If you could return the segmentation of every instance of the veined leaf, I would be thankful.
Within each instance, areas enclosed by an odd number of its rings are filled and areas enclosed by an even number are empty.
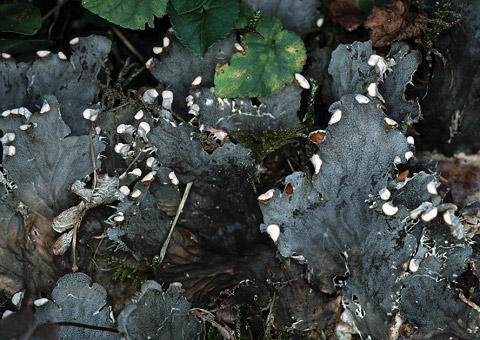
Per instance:
[[[168,13],[175,33],[179,40],[190,50],[197,55],[203,58],[209,47],[215,43],[223,39],[231,32],[234,27],[239,14],[239,6],[237,0],[209,0],[201,7],[194,11],[184,14],[179,14],[174,6],[170,2],[168,6]]]
[[[41,17],[40,10],[35,6],[24,3],[11,3],[9,4],[0,4],[0,32],[11,32],[29,35],[35,34],[41,28]]]
[[[306,60],[306,50],[303,42],[298,35],[290,31],[284,30],[280,20],[272,17],[266,17],[258,22],[257,33],[247,33],[242,39],[245,51],[234,54],[229,64],[217,64],[215,76],[215,92],[217,97],[242,97],[246,95],[251,97],[268,96],[278,93],[285,83],[293,82],[295,72],[301,72]]]
[[[188,13],[198,9],[202,6],[208,1],[206,0],[171,0],[171,2],[177,13],[181,15],[182,14]]]
[[[118,25],[135,30],[144,30],[146,22],[152,29],[154,26],[154,16],[161,17],[166,13],[167,0],[144,0],[140,1],[136,0],[82,0],[82,5],[90,11],[111,22]]]

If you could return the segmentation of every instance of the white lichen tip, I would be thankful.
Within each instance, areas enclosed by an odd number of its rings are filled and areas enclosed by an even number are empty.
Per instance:
[[[11,111],[10,110],[6,110],[2,112],[1,115],[1,116],[5,118],[9,116],[11,113]]]
[[[9,147],[4,147],[4,154],[11,157],[15,155],[16,151],[16,147],[14,146],[7,146]]]
[[[415,144],[414,137],[412,136],[408,136],[406,139],[407,143],[411,145],[414,145]]]
[[[275,190],[273,189],[269,189],[268,191],[262,194],[257,197],[257,200],[262,202],[266,204],[269,201],[273,198]]]
[[[409,265],[408,268],[410,272],[415,273],[419,268],[420,263],[420,259],[412,259],[409,261]]]
[[[324,18],[322,17],[318,19],[317,18],[316,25],[318,28],[319,28],[323,26],[324,22]]]
[[[49,112],[51,108],[48,102],[46,101],[45,100],[43,106],[42,104],[42,109],[41,107],[40,113],[44,113]]]
[[[156,173],[156,171],[152,171],[150,172],[142,178],[141,182],[146,185],[150,183],[154,180]]]
[[[382,188],[381,190],[380,188],[379,194],[381,199],[387,201],[391,196],[391,191],[386,188]]]
[[[334,111],[328,124],[331,125],[338,123],[341,120],[342,116],[342,111],[339,109],[338,109]]]
[[[310,89],[310,84],[306,78],[301,74],[299,73],[295,73],[295,79],[300,86],[301,88],[306,89]]]
[[[16,134],[12,132],[8,133],[6,133],[1,139],[0,137],[0,141],[2,144],[6,144],[11,142],[15,140],[16,136]]]
[[[421,219],[426,222],[428,222],[432,220],[436,217],[438,213],[438,209],[435,207],[433,207],[425,212],[421,215]]]
[[[434,195],[438,195],[437,188],[435,181],[432,181],[427,184],[427,190],[430,194]]]
[[[142,174],[142,170],[140,168],[136,168],[134,169],[130,172],[127,174],[132,175],[138,177],[140,177]]]
[[[118,134],[133,134],[134,130],[134,128],[132,125],[126,124],[121,124],[119,125],[118,125],[116,130]]]
[[[37,56],[41,58],[47,57],[47,56],[51,54],[51,52],[47,50],[40,50],[36,52]]]
[[[390,118],[386,117],[384,119],[384,124],[389,127],[394,128],[398,127],[398,123],[394,120]]]
[[[10,59],[11,57],[11,55],[7,53],[1,53],[2,58],[6,60]]]
[[[153,48],[153,53],[157,55],[162,53],[163,51],[163,47],[156,46],[154,47]]]
[[[130,195],[130,196],[135,199],[139,197],[141,194],[142,193],[141,190],[137,189]]]
[[[363,95],[359,94],[358,93],[355,97],[356,101],[360,104],[366,104],[370,103],[370,99],[367,97]]]
[[[117,143],[114,148],[114,151],[117,153],[121,154],[125,153],[129,150],[130,146],[127,144],[121,143]]]
[[[376,97],[378,92],[377,85],[376,83],[372,83],[368,86],[367,91],[370,97]]]
[[[123,215],[122,213],[122,215],[118,215],[114,217],[114,221],[117,222],[122,222],[126,219],[125,218]],[[140,191],[139,189],[138,191]]]
[[[68,59],[66,55],[62,52],[61,51],[57,53],[59,54],[57,54],[59,59],[62,60],[66,60]]]
[[[387,202],[382,205],[382,210],[387,216],[391,216],[395,215],[398,211],[399,210],[397,206],[396,208],[391,202]]]
[[[24,291],[19,291],[12,296],[11,300],[13,304],[18,308],[16,309],[20,309],[22,300],[23,300],[24,295]]]
[[[405,156],[405,158],[407,161],[414,157],[414,153],[411,151],[407,151],[404,156]]]
[[[40,307],[48,303],[50,301],[46,298],[41,298],[39,299],[38,299],[34,301],[34,305],[37,307]]]
[[[100,110],[94,109],[85,109],[82,114],[84,119],[92,121],[94,121],[97,119],[100,112]]]
[[[234,45],[235,49],[239,52],[244,52],[244,48],[238,43],[234,43],[236,44]]]
[[[179,183],[179,181],[174,171],[173,171],[169,173],[168,176],[170,180],[170,182],[174,185],[178,185]]]
[[[80,41],[79,37],[77,37],[72,39],[69,41],[69,43],[72,47],[73,46],[79,43],[79,39]]]
[[[151,58],[150,59],[149,58],[145,64],[146,68],[149,69],[153,67],[154,65],[154,60],[155,59]]]
[[[280,234],[280,228],[279,226],[275,224],[270,224],[266,229],[266,231],[271,238],[274,242],[277,242],[278,239]]]
[[[143,95],[143,99],[145,103],[149,104],[153,104],[155,100],[159,95],[158,91],[155,89],[150,89],[146,91],[145,91]]]
[[[31,118],[32,114],[28,109],[24,107],[19,107],[21,108],[11,109],[10,112],[12,114],[23,115],[28,120]]]
[[[14,312],[10,310],[5,310],[1,318],[2,319],[3,319],[15,313],[16,312]]]
[[[199,86],[202,82],[203,78],[201,76],[197,76],[193,81],[191,84],[194,86]]]
[[[450,210],[448,210],[443,213],[443,219],[447,225],[453,225],[453,219],[454,215],[452,211]]]
[[[398,164],[402,163],[401,158],[399,156],[395,156],[395,159],[394,157],[393,163],[394,165],[398,165]]]
[[[163,40],[163,47],[165,48],[169,46],[170,44],[170,39],[168,37],[164,37]]]
[[[120,193],[125,197],[129,195],[130,194],[130,190],[128,186],[124,185],[119,188]]]
[[[32,125],[30,124],[23,124],[19,126],[20,130],[25,131],[26,131],[32,127]]]
[[[150,125],[146,122],[142,122],[139,124],[138,131],[139,133],[142,138],[145,138],[148,133],[149,133],[151,129]]]
[[[135,114],[134,118],[135,120],[139,120],[143,118],[144,117],[144,113],[143,110],[140,110]]]
[[[373,66],[375,66],[380,59],[382,59],[382,57],[378,55],[374,54],[373,54],[369,57],[368,64],[368,65]]]
[[[314,167],[314,171],[315,175],[318,175],[322,166],[322,162],[323,163],[318,154],[314,154],[310,159]]]
[[[158,161],[153,157],[149,157],[148,159],[147,157],[146,163],[147,167],[148,167],[152,168],[158,164]]]

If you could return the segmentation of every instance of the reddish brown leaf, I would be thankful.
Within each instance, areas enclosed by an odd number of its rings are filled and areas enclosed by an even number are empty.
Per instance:
[[[374,7],[365,21],[364,25],[366,28],[371,30],[370,37],[375,48],[392,44],[393,42],[415,37],[421,35],[422,31],[426,26],[425,20],[417,13],[413,11],[411,6],[407,3],[399,0],[392,3],[379,7]]]
[[[332,16],[332,20],[339,23],[343,26],[345,30],[349,32],[353,31],[359,27],[363,23],[365,19],[365,15],[362,11],[358,5],[356,0],[332,0],[328,6]]]

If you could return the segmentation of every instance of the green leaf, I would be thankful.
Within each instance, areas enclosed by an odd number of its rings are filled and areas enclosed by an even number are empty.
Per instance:
[[[18,54],[28,52],[32,52],[32,54],[39,49],[45,49],[49,47],[55,43],[49,40],[37,39],[5,39],[0,41],[0,52],[6,52],[10,54]]]
[[[202,6],[208,1],[206,0],[171,0],[171,2],[178,14],[185,14],[193,11],[200,8]]]
[[[40,10],[36,7],[32,5],[24,3],[13,3],[11,4],[0,4],[0,32],[11,32],[28,35],[33,35],[41,28],[41,17]]]
[[[166,14],[166,8],[168,0],[86,0],[82,0],[82,5],[87,9],[105,19],[124,28],[129,28],[135,30],[144,30],[146,22],[152,29],[154,26],[154,16],[161,17]]]
[[[240,3],[239,6],[240,13],[235,25],[235,29],[242,29],[248,26],[250,18],[252,17],[252,12],[250,8],[247,4],[243,3]]]
[[[203,58],[209,47],[215,43],[225,38],[232,30],[239,14],[239,5],[237,0],[207,0],[203,6],[195,11],[180,15],[175,9],[171,2],[169,3],[167,11],[174,30],[177,37],[185,46],[195,54]]]
[[[283,27],[279,19],[272,17],[266,17],[257,22],[257,33],[248,33],[241,39],[246,52],[235,53],[232,57],[230,63],[217,64],[215,75],[215,93],[217,97],[242,97],[246,95],[252,97],[269,96],[279,92],[285,83],[293,82],[294,73],[300,73],[306,61],[306,50],[303,42],[299,36],[293,32],[282,29]]]

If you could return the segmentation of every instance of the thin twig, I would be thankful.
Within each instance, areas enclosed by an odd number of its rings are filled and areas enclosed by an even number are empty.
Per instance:
[[[181,213],[186,201],[187,200],[190,189],[193,184],[193,182],[188,182],[182,198],[175,217],[171,227],[168,235],[161,249],[159,256],[159,260],[158,264],[159,266],[162,262],[164,258],[175,226]]]
[[[93,142],[92,133],[91,134],[92,128],[90,124],[89,131],[90,148],[92,164],[94,176],[94,181],[93,185],[92,194],[90,198],[90,202],[93,198],[94,190],[95,190],[97,183],[97,177],[96,164],[94,150]]]
[[[142,55],[129,41],[117,28],[113,26],[112,29],[113,31],[119,38],[128,49],[143,63],[145,63],[145,59]]]
[[[74,226],[73,231],[72,246],[73,258],[72,271],[75,272],[78,270],[76,259],[76,248],[77,230],[80,224],[85,213],[88,209],[91,202],[94,196],[94,192],[96,188],[97,182],[97,175],[94,148],[93,143],[92,132],[91,134],[92,127],[90,123],[89,128],[89,132],[90,148],[92,164],[94,176],[94,181],[92,191],[92,193],[90,197],[90,201],[83,211],[76,217]]]
[[[70,0],[64,0],[60,2],[46,14],[41,18],[41,21],[42,23],[52,15],[58,11],[61,7],[69,1]]]
[[[145,145],[144,145],[140,151],[132,161],[125,171],[124,170],[124,174],[128,172],[133,165],[139,158],[140,156],[146,148]],[[121,177],[123,175],[122,173]]]

